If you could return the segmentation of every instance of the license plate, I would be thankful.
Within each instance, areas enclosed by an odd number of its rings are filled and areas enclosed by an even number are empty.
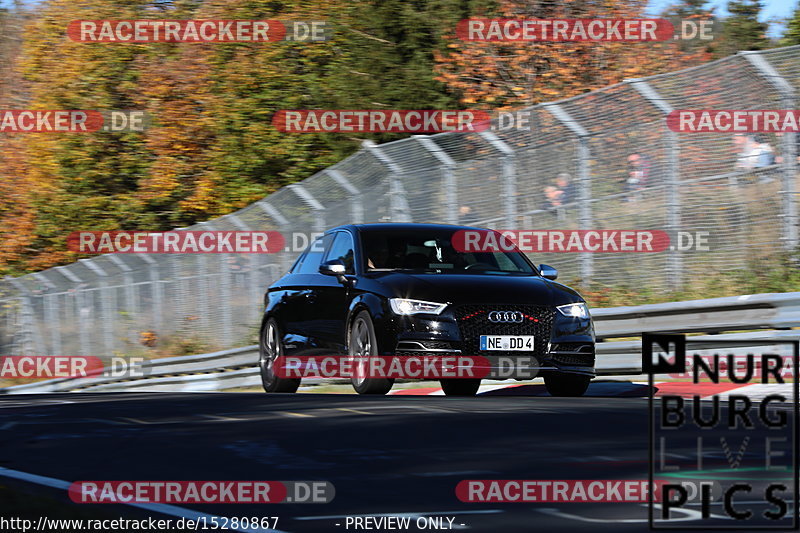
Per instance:
[[[493,350],[502,351],[534,351],[534,336],[530,335],[517,336],[507,335],[480,335],[480,350],[484,350],[489,351]]]

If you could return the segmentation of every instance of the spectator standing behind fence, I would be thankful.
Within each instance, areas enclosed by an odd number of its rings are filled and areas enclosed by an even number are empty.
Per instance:
[[[754,135],[750,134],[746,135],[739,134],[734,136],[734,146],[737,148],[738,152],[735,168],[739,170],[753,170],[768,167],[776,163],[776,159],[774,151],[772,147],[769,143],[766,135],[762,134]],[[759,181],[771,181],[771,177],[763,173]]]
[[[561,204],[569,204],[576,201],[576,193],[574,185],[572,182],[570,174],[566,173],[560,173],[557,177],[555,183],[557,189],[561,191],[561,195],[560,198]]]
[[[651,165],[648,158],[637,153],[629,154],[627,159],[628,163],[628,176],[625,185],[625,192],[630,193],[635,193],[643,189],[647,186],[650,175]],[[638,199],[638,194],[632,194],[627,197],[627,201],[634,201]]]
[[[754,136],[750,135],[738,134],[734,136],[734,145],[737,151],[737,157],[735,165],[735,169],[746,170],[750,170],[756,167],[760,151]]]
[[[770,166],[775,164],[775,157],[773,149],[769,143],[766,135],[762,134],[757,134],[754,139],[755,143],[755,150],[757,157],[755,168],[761,168]]]
[[[561,207],[563,203],[562,199],[563,197],[563,192],[557,187],[553,185],[545,187],[543,191],[545,197],[541,207],[544,210],[548,210]]]
[[[478,221],[477,217],[470,206],[466,205],[459,206],[458,223],[461,225],[470,226],[477,223]]]
[[[795,159],[797,163],[800,163],[800,133],[795,133],[794,137]],[[776,135],[777,139],[776,142],[776,146],[779,152],[786,148],[786,141],[783,132],[777,132]],[[783,164],[785,160],[783,155],[777,154],[774,158],[774,164]]]

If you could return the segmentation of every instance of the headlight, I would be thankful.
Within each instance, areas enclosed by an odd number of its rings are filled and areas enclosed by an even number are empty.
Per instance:
[[[580,318],[584,319],[589,318],[589,312],[587,304],[578,302],[580,303],[574,303],[558,306],[557,309],[562,315],[569,317],[576,318]]]
[[[392,298],[389,301],[392,311],[397,314],[402,315],[410,315],[422,313],[429,314],[439,314],[446,308],[447,304],[408,299]]]

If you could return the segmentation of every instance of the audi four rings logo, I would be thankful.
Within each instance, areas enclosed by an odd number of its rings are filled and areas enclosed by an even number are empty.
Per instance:
[[[513,311],[493,311],[489,313],[488,318],[489,321],[495,323],[519,323],[523,322],[523,315],[521,312]]]

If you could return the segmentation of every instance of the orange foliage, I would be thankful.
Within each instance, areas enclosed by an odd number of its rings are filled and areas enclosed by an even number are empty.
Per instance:
[[[530,106],[542,102],[565,98],[620,82],[627,78],[636,78],[692,66],[712,59],[706,50],[683,51],[676,42],[509,42],[463,41],[450,34],[447,52],[436,54],[438,80],[460,95],[461,102],[471,108],[506,108]],[[576,0],[550,5],[532,0],[500,0],[498,10],[491,18],[642,18],[646,3],[636,0],[625,3],[609,0],[589,3]]]

